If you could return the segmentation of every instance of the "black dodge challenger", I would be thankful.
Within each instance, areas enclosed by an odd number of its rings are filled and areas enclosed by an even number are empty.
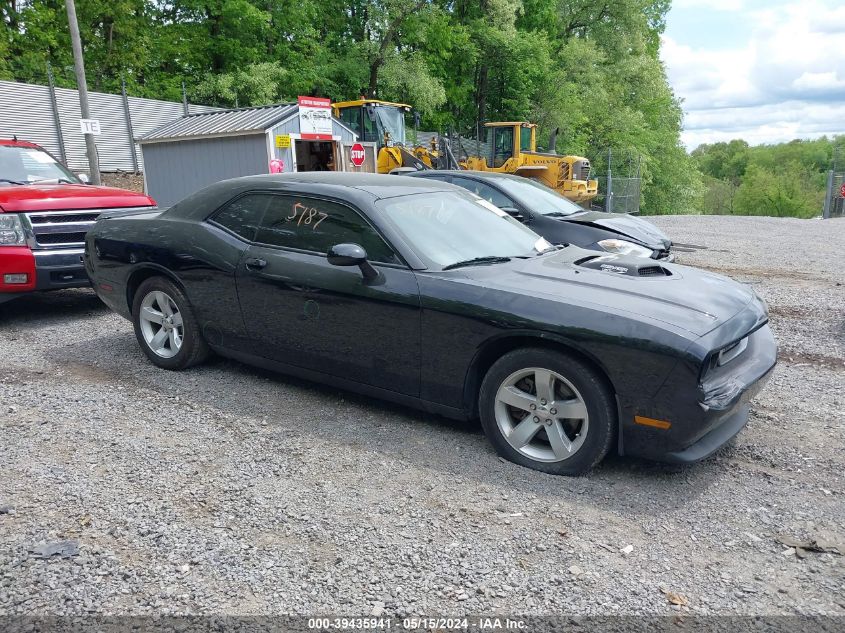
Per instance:
[[[748,287],[721,276],[672,263],[552,245],[497,207],[453,185],[400,176],[333,173],[305,173],[241,178],[218,183],[165,210],[101,218],[87,236],[85,262],[98,294],[111,308],[132,321],[141,348],[151,361],[164,369],[184,369],[202,361],[210,352],[458,418],[479,418],[493,446],[505,459],[549,473],[578,475],[598,463],[609,451],[685,463],[706,457],[738,433],[747,422],[750,401],[776,363],[776,348],[762,300]]]

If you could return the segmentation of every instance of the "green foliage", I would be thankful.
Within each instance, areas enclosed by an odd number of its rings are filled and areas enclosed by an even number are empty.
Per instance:
[[[559,128],[558,151],[598,158],[611,146],[642,157],[643,211],[658,213],[695,210],[701,199],[701,179],[695,164],[679,146],[681,111],[657,54],[669,2],[664,0],[76,0],[90,88],[116,93],[125,78],[130,94],[179,100],[183,81],[191,99],[226,107],[292,100],[301,93],[341,100],[366,95],[413,104],[423,114],[422,129],[453,129],[472,137],[485,120],[533,120],[540,124],[540,144],[546,143],[552,129]],[[46,62],[52,63],[58,86],[73,86],[72,59],[63,0],[40,0],[0,3],[5,28],[0,39],[0,76],[45,84]]]
[[[832,139],[796,140],[787,143],[749,147],[745,141],[737,140],[700,146],[692,152],[692,157],[703,175],[706,187],[702,200],[703,213],[747,215],[766,215],[786,217],[814,217],[821,213],[825,196],[826,174],[832,164],[836,146],[845,149],[845,136],[839,136]],[[845,158],[845,152],[840,148],[841,155]]]
[[[815,185],[811,166],[790,161],[782,165],[783,170],[778,173],[757,164],[750,165],[736,194],[735,201],[736,215],[764,215],[782,217],[798,217],[807,218],[819,215],[821,211],[824,197],[824,189]]]

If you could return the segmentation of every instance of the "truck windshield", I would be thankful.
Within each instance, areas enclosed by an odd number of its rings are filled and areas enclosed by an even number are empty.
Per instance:
[[[80,184],[80,180],[46,152],[40,149],[29,147],[0,145],[0,185],[44,183],[61,183]]]
[[[405,125],[403,112],[398,108],[387,106],[380,106],[375,108],[377,115],[379,134],[383,138],[385,130],[388,133],[393,144],[400,145],[404,145],[405,141]]]

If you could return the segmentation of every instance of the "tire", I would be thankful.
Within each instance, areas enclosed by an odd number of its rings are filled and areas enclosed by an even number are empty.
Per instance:
[[[172,281],[164,277],[152,277],[141,283],[133,298],[132,315],[136,337],[142,350],[152,363],[162,368],[170,370],[182,370],[201,363],[208,357],[210,350],[201,335],[199,326],[192,307],[184,292]],[[169,315],[171,322],[165,323]]]
[[[584,474],[600,462],[610,450],[615,435],[617,417],[615,399],[602,376],[584,362],[568,354],[539,348],[526,348],[507,353],[494,363],[485,376],[479,392],[479,411],[483,429],[499,455],[514,463],[550,474],[574,476]]]

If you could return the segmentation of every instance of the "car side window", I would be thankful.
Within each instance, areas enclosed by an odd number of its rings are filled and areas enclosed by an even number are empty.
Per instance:
[[[327,253],[332,246],[342,243],[355,243],[361,245],[366,251],[370,261],[386,263],[400,263],[398,257],[372,226],[353,209],[344,205],[324,200],[286,195],[272,195],[254,241],[264,244]]]
[[[216,223],[248,241],[254,241],[263,216],[273,196],[260,194],[250,194],[238,198],[231,202],[213,216],[211,220]]]
[[[514,201],[494,188],[475,180],[459,177],[453,177],[452,183],[470,191],[482,198],[501,208],[510,207],[516,207]]]

